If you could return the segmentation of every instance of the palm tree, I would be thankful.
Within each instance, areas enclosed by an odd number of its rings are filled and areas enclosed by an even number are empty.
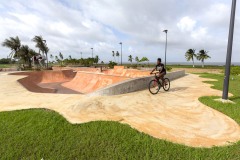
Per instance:
[[[128,61],[132,63],[131,64],[132,66],[133,59],[132,55],[129,55],[128,57]]]
[[[117,58],[118,56],[118,62],[119,64],[119,60],[120,54],[117,50],[116,55]]]
[[[33,67],[32,66],[32,63],[31,58],[36,55],[38,54],[33,50],[31,49],[26,45],[22,45],[19,50],[17,54],[18,54],[22,61],[23,59],[24,63],[27,63],[29,68]]]
[[[115,63],[116,61],[115,56],[115,52],[113,51],[112,50],[112,55],[114,58]]]
[[[139,60],[138,55],[137,57],[136,55],[135,60],[137,63],[138,66]]]
[[[60,52],[59,51],[59,56],[62,61],[64,58],[62,53]]]
[[[198,56],[195,54],[195,49],[190,49],[186,52],[185,57],[187,61],[188,61],[192,60],[193,64],[193,69],[195,66],[194,61],[194,57]]]
[[[208,51],[204,50],[200,50],[198,54],[197,55],[197,59],[202,62],[202,66],[204,69],[204,61],[207,59],[212,58],[208,55]]]
[[[96,55],[96,57],[94,59],[94,63],[98,64],[100,59],[98,55]]]
[[[58,56],[55,56],[55,59],[58,63],[59,59]]]
[[[47,63],[47,68],[48,66],[48,56],[49,48],[47,47],[46,40],[43,39],[42,36],[36,36],[31,40],[36,43],[35,47],[39,49],[39,55],[42,51],[42,54],[45,54],[46,55]]]
[[[5,40],[2,44],[3,47],[7,47],[7,48],[11,49],[11,54],[10,52],[9,57],[11,57],[11,59],[14,58],[19,58],[19,55],[18,57],[17,53],[21,46],[21,42],[18,36],[17,37],[13,38],[15,37],[10,37],[9,39],[5,39]]]

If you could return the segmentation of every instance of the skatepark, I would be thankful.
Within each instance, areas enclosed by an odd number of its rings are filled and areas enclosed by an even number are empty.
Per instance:
[[[165,140],[194,147],[209,147],[230,145],[240,140],[240,127],[236,122],[227,116],[199,102],[198,98],[204,96],[220,96],[221,92],[217,90],[211,89],[209,84],[202,82],[207,80],[193,74],[187,74],[183,71],[176,71],[166,75],[172,80],[171,84],[171,88],[169,92],[162,91],[156,96],[151,95],[147,89],[147,82],[154,77],[149,76],[149,71],[131,70],[125,69],[121,67],[117,67],[113,69],[104,70],[91,68],[56,68],[52,71],[28,72],[13,72],[9,73],[5,72],[0,72],[0,83],[5,85],[0,85],[0,111],[8,111],[37,108],[44,108],[56,111],[64,117],[71,123],[78,124],[96,121],[117,121],[117,122],[130,125],[132,128],[156,138]],[[127,86],[126,89],[120,90],[121,86]]]
[[[50,93],[73,94],[92,94],[96,95],[99,91],[106,90],[114,90],[114,94],[114,95],[128,93],[135,91],[139,91],[148,88],[148,82],[154,77],[149,75],[149,71],[144,71],[133,69],[125,69],[122,67],[117,66],[113,69],[107,69],[103,70],[99,68],[71,68],[67,67],[61,68],[55,67],[52,71],[30,72],[25,72],[11,73],[11,75],[20,75],[27,76],[18,80],[21,85],[27,89],[32,92],[43,93]],[[176,71],[167,75],[172,80],[183,76],[186,74],[182,71]],[[124,87],[128,89],[123,92]],[[117,86],[121,84],[121,89]],[[108,93],[107,95],[112,95],[113,93]],[[129,83],[134,82],[133,85]],[[100,94],[103,95],[103,93]]]

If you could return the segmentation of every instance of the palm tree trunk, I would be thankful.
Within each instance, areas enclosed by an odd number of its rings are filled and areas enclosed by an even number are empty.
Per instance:
[[[47,53],[44,54],[46,54],[47,66],[47,70],[48,68],[48,57]]]
[[[202,60],[202,68],[204,68],[204,60]]]
[[[193,63],[193,68],[195,68],[194,59],[192,59]]]

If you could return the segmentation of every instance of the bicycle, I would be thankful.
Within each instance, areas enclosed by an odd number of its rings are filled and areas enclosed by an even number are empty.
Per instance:
[[[158,94],[159,90],[160,92],[161,87],[163,87],[164,91],[169,91],[170,89],[170,80],[168,78],[164,78],[164,84],[161,79],[161,82],[159,78],[157,75],[157,73],[160,73],[158,72],[156,72],[152,74],[155,74],[155,79],[150,81],[149,85],[149,89],[150,93],[154,95]]]

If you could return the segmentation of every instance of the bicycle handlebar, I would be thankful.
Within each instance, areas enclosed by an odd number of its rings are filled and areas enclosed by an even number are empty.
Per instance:
[[[152,74],[156,74],[155,75],[159,73],[159,71],[157,71],[149,73],[152,75]]]

